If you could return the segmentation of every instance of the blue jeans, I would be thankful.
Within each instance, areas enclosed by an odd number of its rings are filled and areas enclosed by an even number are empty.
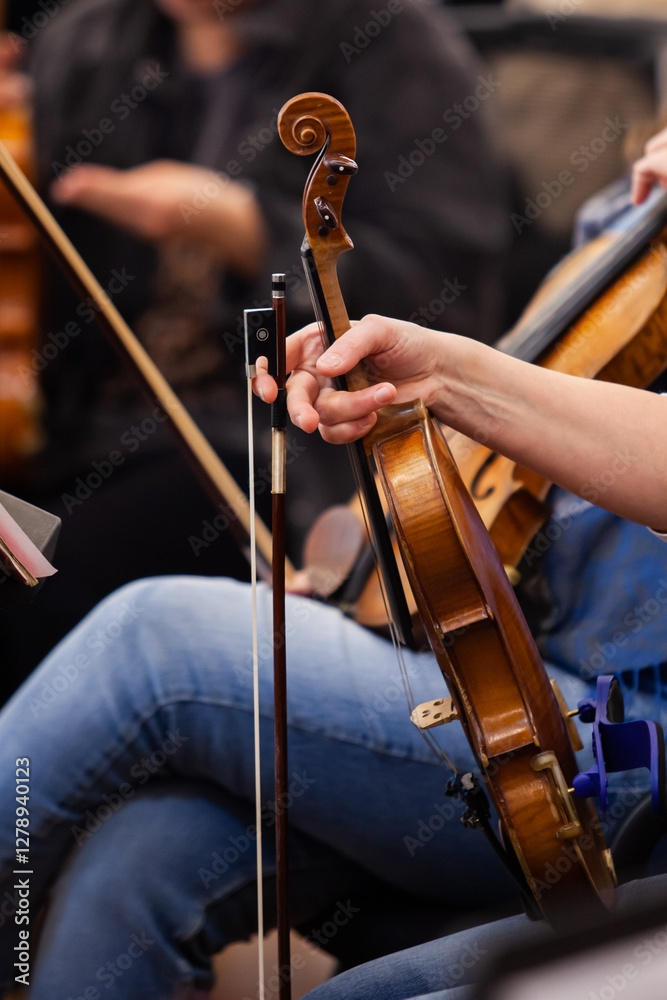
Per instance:
[[[249,587],[231,581],[193,578],[157,578],[129,585],[104,601],[60,644],[0,714],[0,980],[12,982],[20,930],[29,928],[34,945],[34,920],[49,888],[52,896],[37,961],[31,951],[31,1000],[122,995],[123,1000],[173,997],[211,986],[210,954],[255,930],[254,792]],[[515,895],[510,879],[481,835],[460,825],[461,805],[443,794],[448,773],[410,722],[392,646],[333,610],[306,599],[288,599],[288,675],[290,808],[294,923],[329,909],[332,925],[354,917],[353,892],[370,874],[442,906],[443,917],[490,907]],[[259,588],[263,779],[267,800],[272,786],[272,704],[271,603],[267,590]],[[439,669],[429,654],[403,653],[416,703],[441,695],[444,689]],[[16,860],[17,775],[23,789],[29,761],[29,876]],[[474,763],[459,725],[440,730],[447,754],[462,771]],[[589,684],[557,668],[555,674],[570,705],[589,692]],[[272,844],[267,834],[265,850],[268,876],[272,870]],[[21,917],[29,904],[30,925],[14,922],[14,906]],[[620,818],[637,798],[621,800]],[[638,715],[648,707],[638,693]]]
[[[335,977],[307,994],[306,1000],[427,1000],[464,1000],[480,995],[473,989],[484,967],[499,951],[524,947],[529,958],[531,945],[550,940],[551,931],[543,924],[531,924],[525,916],[517,915],[503,920],[474,927],[360,966]],[[617,913],[623,916],[667,903],[667,875],[658,875],[618,887]],[[662,971],[667,963],[663,946],[647,952],[644,960],[659,962]],[[611,995],[608,983],[601,974],[601,995]],[[545,972],[544,986],[553,985],[553,979]],[[587,991],[587,997],[598,996],[592,991]]]

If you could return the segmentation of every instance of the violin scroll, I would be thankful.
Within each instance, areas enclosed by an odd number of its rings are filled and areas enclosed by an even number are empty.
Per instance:
[[[312,92],[292,99],[281,110],[278,120],[278,129],[281,140],[289,151],[301,156],[319,154],[310,174],[304,192],[302,209],[305,229],[310,246],[314,248],[319,240],[326,240],[327,250],[336,256],[354,246],[341,224],[342,207],[350,177],[357,173],[355,132],[345,108],[336,100],[328,95]]]
[[[286,103],[280,112],[278,120],[278,130],[283,143],[289,151],[298,155],[313,155],[317,150],[321,150],[327,141],[330,133],[328,122],[321,117],[322,108],[326,109],[327,105],[335,106],[337,103],[330,97],[312,92],[298,96]]]

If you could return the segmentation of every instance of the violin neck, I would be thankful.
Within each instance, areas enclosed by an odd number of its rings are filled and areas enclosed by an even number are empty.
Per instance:
[[[368,532],[371,536],[374,553],[384,585],[385,596],[390,608],[391,619],[399,641],[405,645],[411,644],[413,625],[396,560],[391,536],[376,484],[363,441],[356,441],[347,447],[357,489],[360,495]],[[351,326],[335,272],[335,264],[330,268],[318,269],[306,239],[300,250],[315,314],[320,325],[325,348],[329,346]],[[335,388],[352,390],[368,386],[368,378],[359,366],[344,378],[334,380]]]
[[[316,267],[310,247],[306,240],[302,247],[302,259],[309,286],[314,309],[323,332],[323,339],[325,347],[331,346],[335,340],[350,328],[350,323],[336,274],[335,262],[325,270]],[[345,387],[351,391],[367,387],[371,383],[362,366],[357,366],[345,376]]]

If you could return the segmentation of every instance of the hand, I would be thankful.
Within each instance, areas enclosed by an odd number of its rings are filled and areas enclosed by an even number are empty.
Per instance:
[[[52,185],[51,192],[54,201],[90,212],[146,241],[157,242],[175,238],[210,246],[223,264],[245,277],[252,277],[259,271],[266,238],[263,217],[252,192],[243,185],[204,167],[173,161],[153,161],[125,171],[94,164],[87,164],[74,168]]]
[[[645,201],[655,183],[659,183],[663,187],[667,187],[667,129],[663,129],[647,142],[644,149],[644,156],[635,163],[632,170],[632,198],[633,204],[640,204]]]
[[[371,315],[358,322],[323,353],[319,328],[312,324],[287,339],[287,370],[292,373],[288,383],[288,410],[293,423],[310,433],[319,428],[324,439],[332,443],[347,443],[365,435],[375,423],[377,410],[392,402],[406,402],[420,396],[428,406],[437,406],[442,387],[438,369],[442,361],[440,349],[450,335],[435,333],[413,324]],[[338,391],[332,388],[331,379],[349,373],[361,360],[372,384],[356,392]],[[256,392],[269,403],[275,398],[275,383],[266,373],[266,366],[262,358],[254,387]]]

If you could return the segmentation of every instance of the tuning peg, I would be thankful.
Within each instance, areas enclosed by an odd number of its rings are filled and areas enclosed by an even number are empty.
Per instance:
[[[319,228],[320,235],[324,236],[331,230],[338,228],[338,219],[330,203],[324,198],[319,196],[314,199],[314,205],[318,215],[323,222],[323,226]]]
[[[336,184],[340,176],[352,176],[357,173],[358,167],[355,161],[348,157],[343,155],[330,155],[324,158],[324,164],[330,172],[327,178],[327,183],[331,185]]]

